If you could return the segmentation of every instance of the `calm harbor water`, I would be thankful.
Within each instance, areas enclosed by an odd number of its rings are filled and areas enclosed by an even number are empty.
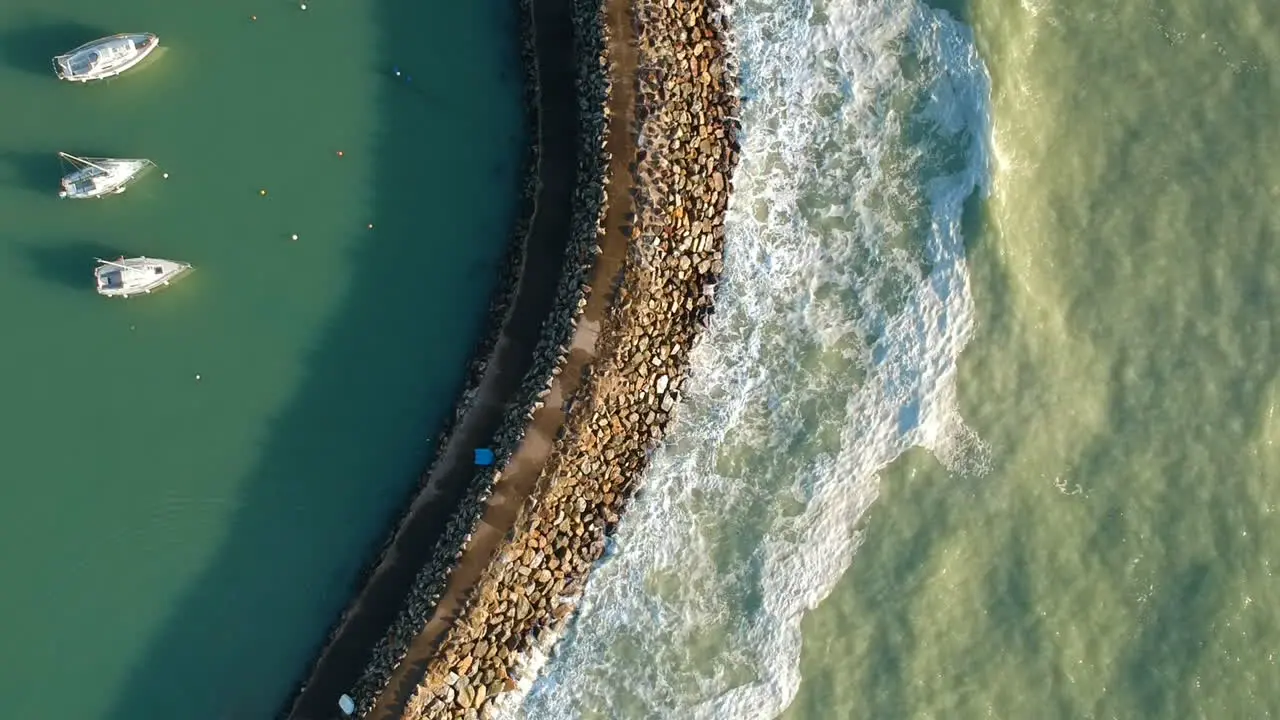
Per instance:
[[[0,262],[6,270],[0,289],[0,394],[6,401],[0,428],[5,498],[0,505],[0,694],[3,717],[220,719],[270,716],[284,700],[347,598],[351,585],[432,449],[429,442],[455,399],[513,220],[524,143],[514,9],[507,3],[311,2],[306,12],[284,0],[200,3],[11,0],[0,5]],[[97,36],[129,30],[158,32],[163,48],[134,74],[87,88],[54,81],[49,56]],[[149,157],[161,168],[120,197],[80,202],[57,199],[58,152]],[[93,257],[144,254],[190,261],[197,272],[155,297],[111,302],[92,292]],[[388,71],[397,64],[413,81],[395,81]]]
[[[1276,679],[1280,594],[1271,562],[1280,551],[1277,428],[1280,195],[1280,5],[1262,0],[972,0],[809,0],[792,4],[745,0],[733,12],[744,65],[744,149],[728,231],[727,267],[714,326],[697,354],[680,421],[650,472],[647,488],[588,590],[584,613],[524,705],[530,718],[1259,718],[1280,715]]]

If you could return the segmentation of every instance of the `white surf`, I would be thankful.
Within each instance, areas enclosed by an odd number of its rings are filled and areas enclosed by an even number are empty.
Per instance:
[[[693,354],[691,379],[667,443],[654,457],[644,490],[620,528],[615,548],[590,581],[578,618],[515,714],[541,720],[581,717],[770,718],[792,701],[798,688],[802,615],[823,599],[852,562],[859,540],[858,521],[877,496],[878,473],[911,447],[924,447],[957,472],[982,473],[987,450],[958,417],[955,394],[956,363],[974,328],[960,219],[966,199],[985,188],[989,172],[989,81],[968,29],[944,12],[904,0],[833,0],[829,2],[738,3],[730,17],[743,77],[743,150],[727,225],[726,268],[713,325]]]

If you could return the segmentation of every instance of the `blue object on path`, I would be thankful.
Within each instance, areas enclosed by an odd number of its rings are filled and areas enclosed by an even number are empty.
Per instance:
[[[493,451],[487,448],[483,448],[474,450],[474,461],[476,466],[490,466],[494,464],[495,458]]]

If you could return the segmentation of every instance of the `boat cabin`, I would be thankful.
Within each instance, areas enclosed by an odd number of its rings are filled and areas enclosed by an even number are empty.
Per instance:
[[[124,286],[122,278],[122,274],[120,270],[115,269],[99,274],[100,282],[100,288],[109,290],[118,289],[122,289]]]

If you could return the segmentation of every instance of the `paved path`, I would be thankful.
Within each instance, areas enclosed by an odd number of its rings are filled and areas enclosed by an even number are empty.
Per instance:
[[[629,167],[636,155],[631,122],[633,114],[635,62],[628,0],[610,0],[608,11],[613,41],[614,77],[609,131],[610,181],[607,191],[606,235],[601,241],[602,252],[596,257],[589,285],[593,288],[571,344],[568,359],[550,389],[542,408],[535,412],[525,437],[512,457],[488,503],[483,519],[451,577],[433,616],[422,633],[410,643],[410,650],[368,718],[375,720],[396,720],[426,673],[433,654],[516,521],[519,511],[534,489],[551,452],[555,438],[566,421],[566,401],[573,396],[582,383],[585,372],[596,356],[596,340],[628,251],[629,238],[623,229],[634,206],[630,196],[632,181]],[[563,43],[556,32],[547,29],[571,23],[569,0],[532,0],[540,64],[553,43]],[[544,107],[549,101],[544,87]]]
[[[510,315],[479,385],[475,403],[456,429],[441,462],[435,467],[384,558],[354,602],[286,716],[292,720],[328,720],[339,716],[336,699],[355,685],[371,657],[374,646],[393,624],[419,570],[424,567],[473,475],[473,449],[488,445],[501,423],[506,405],[517,400],[516,394],[533,361],[542,323],[551,314],[571,228],[578,127],[571,20],[568,0],[534,0],[541,100],[537,121],[541,154],[536,210],[528,240],[526,265]]]

